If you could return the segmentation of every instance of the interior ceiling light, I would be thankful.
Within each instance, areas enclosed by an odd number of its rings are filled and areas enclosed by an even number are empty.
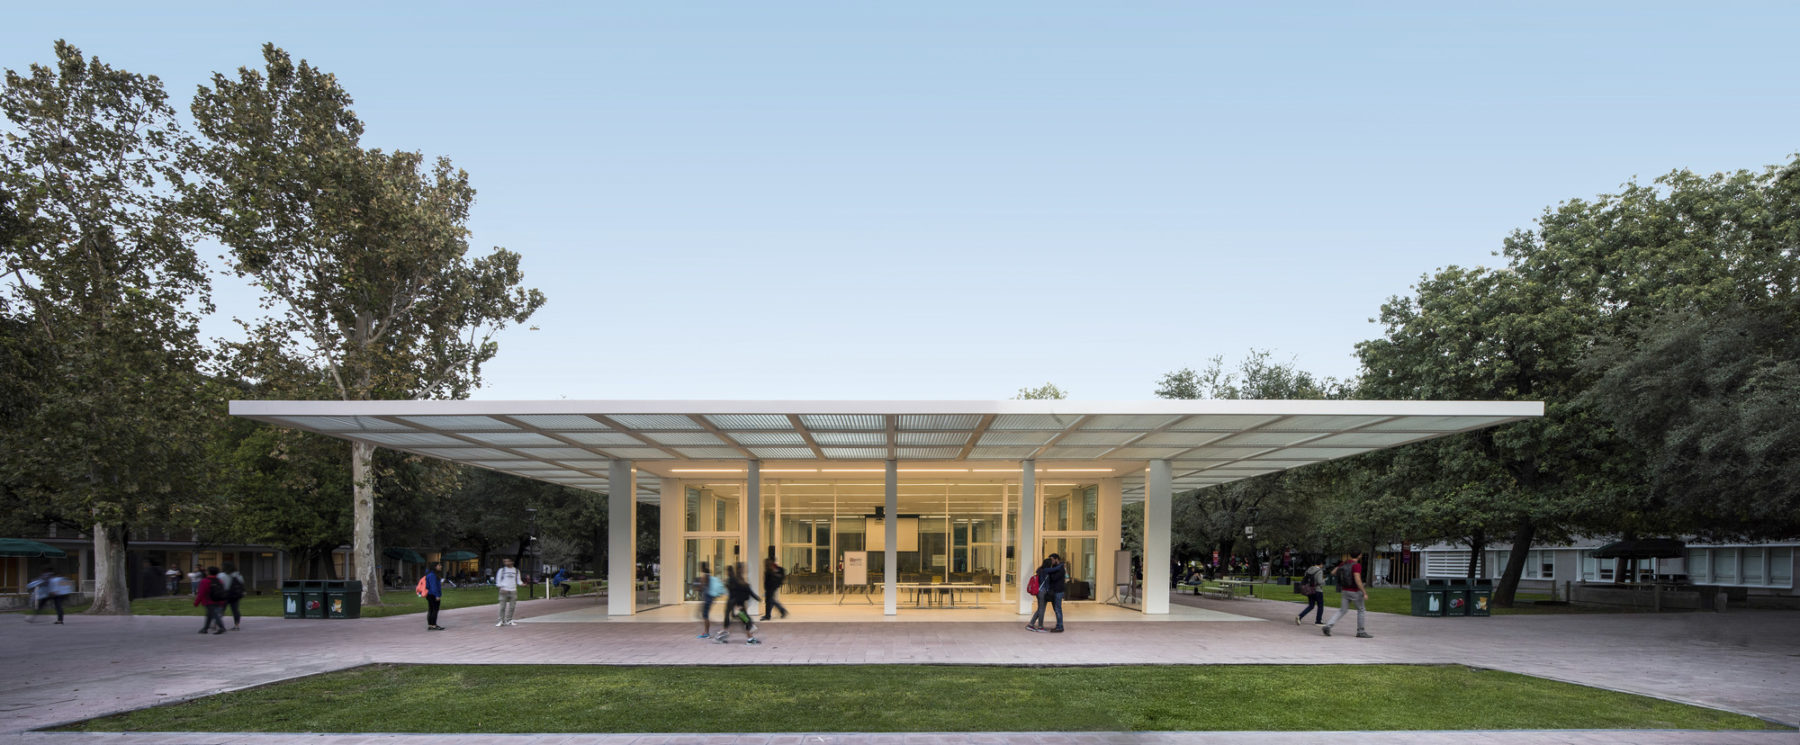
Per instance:
[[[1115,469],[1107,468],[1052,468],[1048,469],[1038,469],[1053,473],[1110,473]]]
[[[817,473],[819,469],[809,468],[797,468],[769,469],[761,469],[761,473]]]
[[[742,473],[744,469],[736,468],[689,468],[685,469],[677,468],[669,470],[673,473]]]
[[[819,470],[824,473],[882,473],[885,469],[833,469],[828,468]]]

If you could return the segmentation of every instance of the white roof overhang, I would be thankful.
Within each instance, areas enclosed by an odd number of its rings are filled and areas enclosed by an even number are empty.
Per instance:
[[[799,477],[878,472],[892,458],[903,475],[968,478],[1016,479],[1020,461],[1032,459],[1041,470],[1127,478],[1127,493],[1136,490],[1149,460],[1170,460],[1179,492],[1543,415],[1542,402],[1301,400],[1001,401],[516,401],[408,400],[404,401],[231,401],[231,415],[594,491],[606,491],[611,461],[629,459],[641,474],[663,478],[717,478],[744,471],[746,460],[759,460],[764,474]],[[640,477],[640,499],[656,501],[652,480]]]

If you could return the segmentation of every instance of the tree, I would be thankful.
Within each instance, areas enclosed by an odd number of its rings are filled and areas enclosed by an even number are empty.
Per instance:
[[[1794,416],[1800,395],[1800,298],[1789,298],[1703,314],[1691,310],[1671,312],[1628,340],[1615,340],[1590,357],[1587,364],[1600,375],[1583,396],[1644,455],[1648,503],[1671,522],[1691,526],[1690,532],[1717,540],[1759,540],[1800,536],[1800,417]]]
[[[206,357],[197,337],[198,316],[210,310],[209,285],[177,207],[176,190],[185,181],[177,156],[186,140],[159,80],[112,67],[59,40],[55,67],[31,66],[24,75],[8,70],[0,105],[12,126],[0,146],[0,188],[14,199],[0,253],[4,265],[7,360],[22,364],[7,371],[22,398],[0,437],[0,468],[9,474],[8,493],[44,505],[46,517],[91,526],[96,549],[94,613],[130,613],[125,562],[126,537],[131,527],[162,524],[198,483],[206,420],[199,371]]]
[[[1061,389],[1052,383],[1048,382],[1037,388],[1023,387],[1013,396],[1013,400],[1058,400],[1068,398],[1067,392]]]
[[[195,95],[191,112],[208,145],[193,152],[208,180],[191,191],[193,210],[229,250],[233,269],[263,287],[268,337],[293,344],[294,356],[313,360],[327,373],[335,397],[344,400],[462,397],[479,384],[481,366],[497,354],[496,334],[508,325],[524,322],[545,300],[539,291],[523,288],[518,254],[498,248],[488,255],[469,260],[466,223],[474,196],[467,174],[442,157],[428,165],[420,153],[365,149],[359,144],[363,126],[350,107],[352,100],[333,77],[271,45],[264,45],[265,70],[240,69],[235,79],[219,73]],[[380,603],[374,533],[377,484],[372,444],[352,445],[355,578],[364,581],[364,603]]]
[[[1274,362],[1271,351],[1252,349],[1233,371],[1226,368],[1223,356],[1215,356],[1200,372],[1187,367],[1162,376],[1155,393],[1159,398],[1182,399],[1299,399],[1342,398],[1345,394],[1344,385],[1330,378],[1318,378],[1298,368],[1293,362]],[[1245,528],[1258,525],[1267,505],[1291,497],[1298,491],[1287,473],[1266,475],[1197,490],[1178,499],[1173,511],[1182,518],[1177,524],[1190,525],[1199,533],[1191,538],[1218,547],[1221,565],[1229,565],[1238,540],[1245,535]],[[1284,510],[1270,509],[1271,515]],[[1190,500],[1192,505],[1178,504]]]

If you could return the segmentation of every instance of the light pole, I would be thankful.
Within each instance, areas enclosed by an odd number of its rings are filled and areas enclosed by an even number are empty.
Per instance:
[[[531,554],[533,572],[532,573],[532,582],[528,591],[528,599],[535,599],[535,583],[542,572],[541,559],[538,550],[538,537],[537,508],[526,508],[530,516],[531,527],[528,544],[528,549]]]

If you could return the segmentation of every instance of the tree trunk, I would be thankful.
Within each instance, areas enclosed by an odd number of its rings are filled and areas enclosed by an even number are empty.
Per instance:
[[[96,523],[93,530],[95,562],[95,592],[93,602],[87,612],[91,614],[126,615],[131,614],[129,592],[126,580],[125,562],[126,556],[122,530],[114,530],[102,523]]]
[[[1466,578],[1472,581],[1476,579],[1485,551],[1486,542],[1484,531],[1476,531],[1470,540],[1471,555]]]
[[[1514,605],[1517,587],[1522,575],[1528,552],[1535,538],[1535,526],[1529,517],[1524,517],[1515,533],[1511,546],[1506,567],[1494,591],[1492,602],[1499,607],[1510,608]]]
[[[354,494],[354,527],[349,578],[363,581],[362,605],[375,606],[381,604],[380,585],[374,547],[374,523],[375,481],[373,465],[374,445],[354,441],[352,450]]]
[[[1222,539],[1219,545],[1219,561],[1216,570],[1217,575],[1221,577],[1229,575],[1233,557],[1233,550],[1235,543],[1235,539]]]

